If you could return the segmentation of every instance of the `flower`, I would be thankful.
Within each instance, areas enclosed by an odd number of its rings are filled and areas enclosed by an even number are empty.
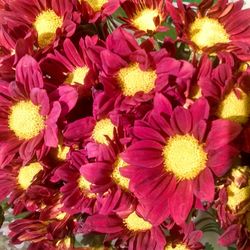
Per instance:
[[[135,249],[139,249],[143,250],[150,249],[162,249],[165,244],[165,238],[162,229],[159,225],[155,225],[145,219],[143,215],[143,210],[138,207],[137,206],[137,210],[130,210],[124,211],[124,216],[119,216],[115,214],[107,215],[102,215],[98,214],[94,215],[88,217],[85,222],[79,223],[78,228],[78,232],[88,233],[93,231],[107,234],[106,241],[110,241],[114,239],[119,239],[115,242],[117,247],[124,245],[130,250]]]
[[[185,221],[193,205],[193,201],[204,202],[212,202],[214,198],[214,191],[215,187],[213,174],[219,177],[224,175],[229,169],[233,158],[238,154],[238,150],[232,145],[232,141],[237,138],[242,128],[236,123],[230,121],[218,119],[209,124],[209,105],[205,99],[201,99],[193,104],[189,109],[178,106],[173,109],[168,100],[159,93],[154,100],[154,108],[151,114],[146,121],[136,121],[133,130],[134,138],[138,139],[122,154],[122,159],[129,164],[130,172],[130,178],[131,188],[141,203],[148,207],[149,214],[148,217],[162,223],[170,214],[175,222],[180,225]],[[215,140],[215,138],[224,138],[221,140]],[[163,206],[165,210],[158,209]],[[208,132],[208,126],[212,127]]]
[[[166,6],[164,5],[164,1],[160,0],[153,1],[151,0],[132,0],[130,1],[125,1],[121,6],[126,13],[127,17],[121,18],[125,23],[124,27],[129,28],[135,30],[135,36],[153,33],[166,30],[166,27],[161,26],[163,21],[165,21],[167,13],[166,10]]]
[[[22,30],[23,25],[31,32],[35,32],[35,36],[37,40],[36,44],[39,48],[44,49],[54,44],[57,45],[56,41],[61,36],[65,36],[69,37],[75,32],[76,24],[72,20],[72,16],[73,4],[69,1],[65,0],[58,2],[53,1],[49,1],[42,3],[37,0],[33,0],[29,1],[25,0],[19,1],[13,1],[9,3],[9,15],[11,15],[11,20],[16,22],[15,28]]]
[[[243,60],[249,60],[249,53],[248,49],[250,40],[248,23],[249,23],[250,14],[250,9],[242,10],[243,5],[243,1],[232,3],[228,1],[220,2],[213,5],[213,1],[207,1],[203,0],[198,6],[197,12],[190,6],[185,5],[179,0],[177,9],[169,2],[167,2],[167,8],[171,16],[176,27],[177,32],[184,41],[191,45],[194,50],[199,53],[211,53],[223,51],[232,52],[237,57]]]

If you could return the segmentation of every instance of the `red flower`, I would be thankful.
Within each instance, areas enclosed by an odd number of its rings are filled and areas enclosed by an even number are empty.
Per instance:
[[[182,40],[190,44],[194,50],[198,52],[206,52],[210,53],[222,51],[227,51],[232,52],[239,58],[245,60],[249,60],[250,33],[248,24],[250,20],[250,9],[242,10],[244,2],[240,0],[234,3],[227,1],[219,1],[213,5],[214,1],[210,0],[203,0],[198,6],[197,13],[191,6],[184,5],[181,1],[177,1],[178,7],[176,8],[167,1],[167,8],[171,16],[176,27],[177,32]]]
[[[177,224],[181,224],[186,220],[195,200],[197,207],[200,202],[212,202],[214,198],[214,174],[219,177],[224,175],[230,168],[233,157],[237,155],[239,151],[230,143],[238,136],[241,131],[241,127],[236,123],[225,120],[215,120],[211,123],[211,127],[208,133],[208,125],[209,107],[206,100],[202,99],[196,102],[188,109],[178,106],[173,111],[170,102],[159,93],[155,98],[154,103],[155,107],[151,114],[146,121],[136,121],[133,130],[134,137],[140,140],[133,143],[122,155],[123,160],[129,164],[131,175],[131,185],[132,190],[139,199],[150,211],[149,217],[159,222],[164,221],[170,214]],[[164,206],[164,210],[159,208]]]
[[[121,6],[125,12],[127,16],[126,18],[121,18],[125,23],[124,27],[126,28],[135,30],[135,36],[141,36],[147,34],[151,34],[162,31],[166,31],[166,27],[160,25],[165,21],[167,15],[166,6],[163,0],[129,0],[124,2]]]

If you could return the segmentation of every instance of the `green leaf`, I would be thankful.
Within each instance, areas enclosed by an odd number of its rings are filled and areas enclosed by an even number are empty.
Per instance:
[[[207,242],[205,245],[205,250],[214,250],[214,248],[211,244]]]

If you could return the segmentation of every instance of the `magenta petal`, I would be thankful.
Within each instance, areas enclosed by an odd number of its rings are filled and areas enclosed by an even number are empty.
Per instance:
[[[234,158],[240,152],[235,148],[234,147],[227,145],[229,146],[225,146],[219,150],[209,152],[207,166],[213,171],[215,175],[219,177],[224,175],[230,168],[232,164],[232,162]]]
[[[136,142],[129,147],[123,154],[122,152],[122,157],[125,162],[132,165],[139,166],[146,168],[150,168],[160,166],[158,165],[162,164],[163,159],[162,154],[162,145],[156,142],[148,140],[144,140],[146,141],[140,141]]]
[[[154,99],[154,108],[159,114],[163,113],[168,115],[170,117],[172,113],[172,105],[170,101],[163,95],[159,93],[156,93]]]
[[[201,120],[208,119],[210,110],[210,107],[206,99],[202,98],[199,99],[193,103],[190,109],[191,114],[193,119],[193,126],[201,121]]]
[[[170,120],[170,122],[172,127],[176,132],[181,134],[185,134],[190,132],[192,128],[192,118],[189,110],[186,109],[181,107],[176,107]]]
[[[44,116],[48,115],[50,108],[49,98],[46,91],[42,89],[36,88],[34,88],[31,90],[30,97],[32,101],[35,105],[40,106],[40,111],[41,115],[45,115]]]
[[[236,241],[239,237],[240,229],[240,225],[236,224],[232,224],[234,225],[229,226],[226,230],[220,237],[218,241],[219,245],[224,246],[229,246],[234,243],[236,242]]]
[[[87,218],[83,226],[83,231],[87,233],[93,231],[103,233],[115,233],[123,231],[122,222],[122,220],[118,217],[114,215],[107,216],[103,215],[101,215],[95,214],[97,215],[90,216]]]
[[[109,182],[110,182],[110,177],[109,177],[112,172],[112,165],[111,165],[107,163],[100,162],[96,162],[94,163],[89,163],[82,166],[80,170],[81,174],[91,183],[99,185],[106,184]]]
[[[194,193],[201,201],[205,201],[212,202],[214,198],[215,188],[214,180],[213,175],[208,167],[205,168],[196,179],[194,183]]]
[[[240,133],[242,128],[239,124],[228,120],[219,119],[212,122],[212,126],[207,139],[206,146],[208,150],[216,150],[220,148],[225,145],[226,145],[233,141]]]
[[[191,181],[181,181],[177,186],[173,196],[170,199],[170,206],[171,214],[175,222],[179,225],[183,224],[187,218],[192,207],[193,203],[193,185]]]

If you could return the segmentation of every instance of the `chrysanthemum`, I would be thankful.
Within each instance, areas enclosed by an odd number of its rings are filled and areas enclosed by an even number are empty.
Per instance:
[[[120,2],[124,1],[125,0],[119,1],[121,0],[75,0],[76,4],[78,7],[83,16],[83,18],[86,18],[86,14],[87,12],[89,19],[90,17],[90,22],[95,22],[100,18],[102,19],[113,14],[120,6]]]
[[[117,247],[121,246],[125,246],[130,250],[138,250],[136,249],[144,250],[151,249],[162,250],[166,243],[164,234],[160,226],[161,225],[155,225],[146,219],[143,215],[143,210],[137,207],[137,210],[126,210],[123,214],[119,216],[115,214],[107,215],[102,215],[98,214],[89,216],[85,222],[79,223],[79,227],[78,231],[85,233],[94,232],[107,233],[106,241],[110,241],[117,238],[116,245]]]
[[[177,32],[181,38],[192,46],[195,51],[200,52],[208,52],[210,53],[222,51],[228,51],[233,52],[238,57],[244,60],[249,60],[250,29],[248,24],[250,20],[250,9],[242,10],[244,1],[240,0],[234,3],[227,1],[219,2],[213,5],[213,1],[203,0],[198,6],[197,12],[191,6],[187,6],[182,3],[182,1],[178,1],[178,7],[175,9],[171,3],[167,1],[168,9],[175,25]]]
[[[135,35],[137,36],[147,34],[151,34],[157,32],[166,30],[166,27],[161,26],[163,21],[165,21],[167,13],[166,10],[166,6],[162,0],[130,0],[124,2],[121,6],[125,12],[128,18],[120,18],[126,23],[124,26],[131,29],[131,28],[135,30]]]
[[[50,99],[45,89],[43,89],[44,84],[41,72],[37,62],[31,56],[25,56],[19,62],[16,69],[16,81],[11,83],[1,82],[0,87],[0,94],[1,98],[0,109],[1,123],[0,130],[1,134],[0,138],[3,145],[1,147],[2,153],[0,159],[1,164],[6,164],[6,160],[14,157],[17,152],[26,163],[36,154],[39,159],[45,154],[50,147],[56,147],[58,143],[58,139],[57,135],[58,131],[57,122],[61,114],[65,114],[71,109],[72,100],[74,104],[77,96],[73,97],[68,93],[69,89],[61,88],[54,92],[54,97],[57,97],[57,100]]]
[[[55,182],[63,181],[63,184],[60,189],[61,195],[61,202],[63,206],[63,210],[70,214],[85,213],[91,214],[95,211],[96,195],[93,191],[92,193],[91,183],[86,179],[80,173],[79,167],[86,163],[86,154],[85,150],[72,150],[68,153],[70,158],[58,167],[52,177],[52,181]],[[77,161],[77,165],[73,163]]]
[[[228,178],[227,184],[221,189],[219,194],[219,198],[216,202],[216,206],[219,220],[221,227],[225,230],[219,239],[219,244],[223,246],[228,246],[232,244],[236,244],[238,250],[246,250],[250,243],[250,172],[248,166],[239,166],[234,168],[233,168]]]
[[[0,195],[0,200],[3,200],[9,197],[8,202],[9,204],[13,205],[14,210],[14,214],[18,214],[25,208],[31,211],[34,211],[40,207],[45,201],[50,199],[51,195],[51,191],[48,187],[44,186],[45,181],[48,176],[48,167],[41,162],[31,162],[24,166],[19,163],[14,164],[6,167],[0,170],[0,182],[1,186]]]
[[[106,48],[100,54],[102,65],[102,70],[100,74],[100,80],[104,87],[104,91],[106,95],[115,100],[115,109],[121,112],[139,114],[144,108],[147,112],[148,107],[152,107],[152,98],[157,91],[165,93],[166,92],[170,95],[177,95],[178,84],[187,79],[187,81],[191,78],[193,71],[192,65],[183,61],[178,61],[168,56],[167,50],[163,50],[152,52],[140,47],[134,37],[121,29],[117,29],[106,39]]]
[[[29,29],[29,32],[35,32],[35,36],[37,39],[36,45],[42,49],[52,45],[60,36],[64,36],[68,37],[74,34],[76,24],[72,20],[72,16],[73,6],[72,2],[67,0],[57,1],[48,0],[50,1],[41,0],[43,1],[33,0],[22,0],[20,1],[11,1],[9,5],[10,9],[11,20],[13,21],[17,20],[15,28],[18,29],[22,29],[22,25]]]
[[[131,173],[131,189],[143,204],[150,209],[154,208],[151,212],[150,219],[153,215],[156,220],[161,222],[171,215],[174,220],[177,224],[182,224],[186,219],[193,205],[193,201],[204,202],[212,202],[214,198],[214,175],[221,176],[227,172],[231,165],[232,159],[239,152],[231,143],[238,136],[241,131],[241,127],[236,123],[230,121],[218,119],[213,121],[211,124],[207,121],[209,116],[209,107],[206,99],[201,99],[195,103],[188,109],[178,106],[173,110],[171,105],[167,99],[160,94],[155,97],[154,103],[155,107],[152,112],[148,117],[147,121],[136,121],[133,130],[134,137],[140,140],[133,143],[122,155],[123,160],[129,164],[128,168],[134,168],[133,173]],[[164,210],[159,208],[164,206]]]
[[[58,84],[59,79],[66,84],[70,85],[74,85],[78,88],[81,95],[88,96],[91,94],[91,88],[94,84],[97,77],[97,73],[94,68],[93,62],[88,58],[84,40],[81,38],[78,46],[75,46],[70,39],[65,39],[63,44],[63,48],[61,52],[56,50],[55,49],[54,54],[48,54],[46,58],[42,61],[43,68],[50,77],[55,86]],[[54,65],[52,70],[51,64]]]

